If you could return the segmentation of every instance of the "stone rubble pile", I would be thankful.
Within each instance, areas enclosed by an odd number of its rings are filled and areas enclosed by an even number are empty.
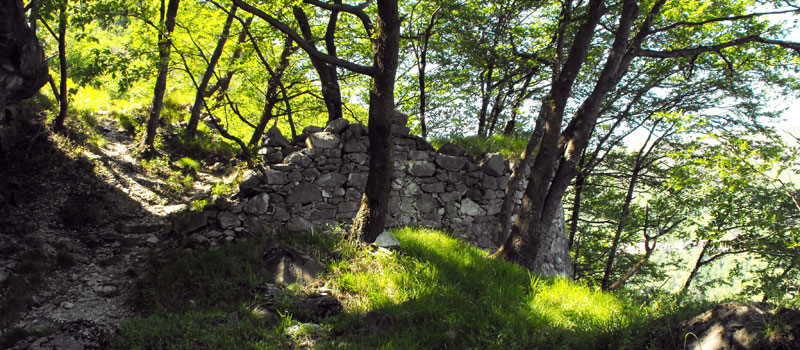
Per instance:
[[[176,231],[187,235],[193,243],[217,245],[243,234],[257,234],[271,230],[306,231],[339,223],[350,224],[358,211],[368,174],[368,139],[366,126],[339,119],[324,128],[310,126],[290,142],[274,127],[267,132],[259,154],[264,162],[263,169],[246,171],[240,186],[240,192],[234,202],[217,196],[204,211],[191,213],[176,225]],[[409,117],[398,112],[393,121],[395,175],[392,185],[387,228],[409,225],[414,225],[447,229],[462,239],[485,248],[497,246],[495,240],[498,218],[510,172],[508,164],[499,153],[488,153],[477,163],[467,156],[464,149],[454,144],[445,144],[437,151],[422,138],[410,134],[406,123]],[[522,195],[521,190],[514,198],[518,205]]]

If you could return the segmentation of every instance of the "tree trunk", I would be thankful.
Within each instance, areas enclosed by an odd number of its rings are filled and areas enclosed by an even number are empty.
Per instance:
[[[623,232],[625,228],[625,224],[630,214],[630,206],[633,199],[633,195],[640,171],[641,170],[640,159],[637,157],[631,177],[628,186],[622,209],[620,215],[610,249],[601,283],[601,288],[604,290],[608,290],[609,285],[617,250],[619,249],[619,243]]]
[[[153,101],[147,124],[145,137],[139,147],[141,150],[146,148],[149,153],[155,152],[155,148],[154,144],[160,117],[161,110],[163,107],[163,98],[165,93],[169,66],[169,61],[171,40],[170,36],[174,29],[178,9],[180,0],[169,0],[166,10],[166,15],[164,15],[165,8],[164,3],[167,0],[161,0],[162,21],[165,25],[165,32],[159,34],[159,42],[158,46],[159,50],[158,74],[155,85]]]
[[[60,75],[59,92],[58,98],[59,100],[59,112],[54,121],[54,130],[59,131],[63,131],[68,109],[67,67],[66,58],[66,40],[67,18],[66,7],[67,9],[67,0],[61,0],[59,3],[59,17],[58,50]]]
[[[496,242],[499,244],[503,244],[509,235],[512,227],[512,215],[516,206],[514,202],[514,196],[520,186],[521,181],[530,171],[530,163],[535,154],[544,130],[544,123],[542,119],[537,119],[531,138],[519,160],[515,165],[509,180],[506,185],[504,200],[501,206],[499,224],[498,234]]]
[[[214,73],[217,64],[222,54],[229,35],[230,30],[237,8],[237,4],[232,4],[221,34],[214,51],[209,60],[208,65],[198,87],[186,130],[186,135],[190,138],[194,138],[203,107],[204,99],[208,85]]]
[[[341,94],[338,79],[337,67],[313,56],[310,56],[310,60],[317,71],[320,79],[321,91],[326,108],[328,112],[328,123],[333,120],[338,119],[343,117]],[[300,8],[295,6],[292,10],[297,21],[304,39],[312,44],[315,40],[312,33],[305,13]],[[325,36],[326,48],[329,56],[336,56],[336,51],[333,38],[335,27],[338,17],[338,11],[333,11],[330,18]]]
[[[705,241],[700,253],[692,270],[686,280],[677,297],[676,303],[680,304],[694,279],[696,276],[700,268],[706,264],[707,262],[703,260],[709,244],[711,243],[711,239]]]
[[[280,58],[279,66],[271,74],[268,84],[265,105],[260,119],[249,142],[250,147],[257,145],[263,134],[269,120],[273,118],[273,108],[278,102],[278,91],[280,87],[282,78],[285,71],[289,65],[289,58],[293,52],[292,41],[291,39],[287,37]]]
[[[393,153],[394,149],[391,131],[392,118],[394,114],[394,84],[398,61],[400,26],[397,0],[378,0],[377,40],[375,46],[373,82],[370,92],[369,120],[368,129],[370,145],[369,150],[369,173],[360,209],[351,228],[351,235],[360,237],[364,242],[373,242],[384,229],[393,172]]]
[[[28,25],[25,18],[21,1],[15,0],[1,0],[0,5],[0,111],[6,106],[23,100],[30,97],[35,93],[47,82],[48,72],[43,51],[35,34]]]
[[[429,46],[429,40],[431,36],[433,27],[435,23],[435,18],[442,7],[438,7],[431,16],[423,36],[423,43],[419,53],[418,72],[418,79],[420,94],[419,111],[420,109],[420,126],[423,139],[427,137],[427,129],[425,116],[427,99],[425,83],[426,81],[425,76],[425,72],[427,64],[427,53]]]

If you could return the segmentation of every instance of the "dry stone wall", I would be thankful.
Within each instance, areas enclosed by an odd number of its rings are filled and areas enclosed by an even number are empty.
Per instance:
[[[217,228],[208,238],[234,237],[240,231],[254,232],[268,227],[293,231],[307,231],[313,228],[336,224],[350,224],[357,213],[368,174],[368,147],[367,128],[360,124],[350,124],[342,119],[330,124],[326,128],[308,127],[292,141],[285,139],[275,127],[266,134],[263,147],[258,153],[264,160],[264,166],[246,173],[240,185],[239,198],[231,203],[220,197],[213,201],[214,206],[203,214],[203,221]],[[500,210],[510,172],[508,164],[500,154],[488,154],[476,161],[465,155],[464,149],[452,144],[446,144],[437,151],[423,139],[409,134],[409,130],[405,125],[408,117],[398,113],[393,123],[395,173],[392,185],[387,228],[409,225],[442,228],[453,232],[456,236],[482,247],[496,247],[495,237]],[[522,196],[521,192],[515,198],[518,204]]]

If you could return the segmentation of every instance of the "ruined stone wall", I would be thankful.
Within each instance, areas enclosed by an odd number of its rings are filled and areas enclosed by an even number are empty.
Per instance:
[[[264,161],[263,169],[249,170],[240,185],[239,199],[229,204],[226,200],[216,201],[217,209],[204,214],[219,230],[211,235],[234,235],[234,231],[255,231],[265,227],[298,231],[304,231],[330,224],[350,224],[357,213],[368,174],[368,147],[367,128],[359,124],[349,124],[343,119],[324,128],[310,127],[291,142],[285,138],[274,128],[268,132],[262,149],[258,152]],[[393,129],[395,148],[395,174],[392,187],[387,228],[409,225],[415,225],[447,229],[463,239],[483,247],[495,246],[498,218],[510,172],[508,164],[500,154],[487,154],[482,160],[473,160],[458,146],[447,144],[437,151],[420,137],[409,135],[406,124],[407,116],[397,115]],[[515,198],[518,203],[522,195],[520,191]]]

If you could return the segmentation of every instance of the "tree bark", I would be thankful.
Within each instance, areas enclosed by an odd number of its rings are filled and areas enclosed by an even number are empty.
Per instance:
[[[6,106],[23,100],[30,97],[40,89],[47,81],[49,75],[43,51],[34,32],[28,25],[25,18],[21,1],[15,0],[0,0],[0,111]]]
[[[58,49],[60,76],[58,100],[59,100],[59,112],[54,121],[54,131],[63,131],[68,109],[67,67],[66,56],[66,40],[67,18],[66,7],[67,9],[67,0],[60,0],[59,5],[59,30],[57,39],[58,43]]]
[[[257,145],[263,134],[269,120],[273,118],[273,108],[278,102],[278,93],[283,75],[285,71],[289,66],[289,58],[293,52],[292,40],[287,37],[280,58],[279,66],[271,74],[268,84],[265,105],[260,119],[249,142],[250,147]]]
[[[341,94],[338,78],[337,67],[320,59],[310,56],[310,60],[317,71],[320,79],[321,89],[322,96],[328,112],[328,123],[333,120],[338,119],[343,117]],[[336,52],[334,41],[334,35],[336,23],[338,19],[338,11],[333,11],[330,17],[325,37],[326,48],[328,55],[335,56]],[[313,45],[314,39],[305,13],[300,8],[295,6],[293,12],[301,30],[304,39]]]
[[[158,46],[159,50],[158,74],[155,85],[153,101],[147,124],[145,137],[139,147],[141,149],[147,149],[148,153],[154,152],[156,148],[154,144],[160,117],[161,110],[163,107],[163,98],[165,93],[169,68],[169,61],[171,41],[170,37],[175,27],[175,23],[180,0],[170,0],[165,10],[165,0],[161,0],[161,21],[164,25],[164,32],[159,32],[159,42]]]
[[[237,4],[232,4],[225,22],[222,32],[206,68],[205,72],[201,79],[199,86],[197,90],[194,103],[191,110],[190,117],[186,130],[186,135],[190,138],[194,138],[197,130],[198,124],[203,107],[203,100],[207,91],[208,85],[213,75],[217,64],[221,56],[228,38],[230,30],[237,8]]]
[[[423,43],[419,53],[418,70],[418,79],[420,94],[419,110],[420,112],[420,126],[423,139],[427,137],[427,129],[425,116],[427,99],[425,83],[426,81],[425,76],[425,72],[427,64],[427,53],[429,46],[429,41],[432,33],[432,29],[435,23],[435,18],[442,7],[438,7],[431,16],[423,36]]]
[[[354,236],[360,236],[364,242],[373,242],[384,229],[394,168],[393,159],[394,146],[391,131],[392,118],[394,114],[394,84],[398,62],[400,27],[397,0],[378,0],[377,39],[373,65],[375,70],[370,95],[368,134],[370,143],[369,150],[369,172],[364,194],[361,201],[361,205],[350,232]]]

